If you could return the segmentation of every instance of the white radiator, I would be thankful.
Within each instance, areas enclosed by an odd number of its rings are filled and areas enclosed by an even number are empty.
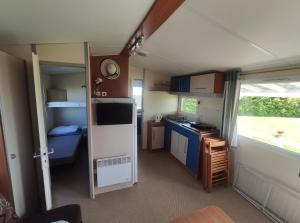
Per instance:
[[[300,194],[262,174],[258,173],[252,169],[244,166],[245,165],[239,165],[238,170],[237,168],[235,179],[234,186],[237,191],[249,201],[253,204],[272,220],[276,222],[300,223]]]
[[[132,168],[131,157],[129,156],[121,156],[119,157],[114,157],[98,159],[96,162],[97,170],[97,186],[100,187],[104,187],[113,185],[118,184],[131,182],[132,180]]]

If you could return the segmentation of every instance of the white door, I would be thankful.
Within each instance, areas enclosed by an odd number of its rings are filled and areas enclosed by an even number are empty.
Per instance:
[[[179,133],[178,142],[178,157],[177,157],[180,161],[181,162],[185,165],[186,163],[187,152],[188,144],[188,138],[180,134]]]
[[[50,177],[48,151],[46,131],[45,126],[44,109],[42,91],[41,78],[38,55],[32,53],[33,70],[34,76],[34,81],[36,101],[37,118],[38,124],[39,140],[40,144],[38,152],[34,156],[34,158],[36,158],[40,159],[41,163],[41,169],[44,189],[45,201],[45,208],[48,210],[52,208],[52,203],[51,186]]]
[[[32,137],[33,139],[28,96],[26,80],[26,72],[23,60],[19,59],[0,51],[0,107],[2,119],[2,127],[6,158],[9,170],[13,197],[14,207],[18,215],[22,217],[27,214],[35,212],[37,205],[37,183],[34,164],[32,156],[33,146]],[[0,177],[1,179],[3,169],[0,168]]]

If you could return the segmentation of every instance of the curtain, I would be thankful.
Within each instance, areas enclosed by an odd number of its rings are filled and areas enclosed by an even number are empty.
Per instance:
[[[240,82],[239,77],[240,79],[241,70],[237,69],[233,69],[235,70],[230,70],[225,73],[224,97],[222,124],[221,132],[221,136],[227,140],[230,147],[236,147],[237,145],[237,120],[238,108],[240,88]]]

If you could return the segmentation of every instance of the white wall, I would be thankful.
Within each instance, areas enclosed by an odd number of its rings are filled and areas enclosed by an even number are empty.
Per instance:
[[[92,160],[95,160],[101,158],[127,155],[133,158],[134,153],[133,152],[134,144],[135,146],[134,139],[134,123],[130,124],[112,125],[97,125],[96,108],[96,102],[92,102],[91,106],[92,124],[90,133],[92,137],[91,145],[92,149]],[[132,99],[121,98],[123,99],[117,99],[105,98],[100,101],[107,102],[115,102],[132,103]],[[131,115],[136,115],[135,112]]]
[[[64,43],[62,44],[40,44],[36,45],[36,49],[39,56],[40,61],[56,62],[65,63],[81,64],[85,64],[84,43]]]
[[[81,85],[86,85],[85,77],[85,73],[80,73],[74,74],[47,75],[51,80],[51,88],[61,89],[65,89],[67,92],[67,101],[75,101],[86,102],[86,88],[82,88]],[[47,110],[51,110],[53,113],[53,126],[64,125],[70,125],[75,124],[81,126],[87,126],[87,115],[86,108],[51,108]]]
[[[222,122],[223,99],[224,98],[218,97],[208,97],[190,96],[197,98],[200,102],[200,106],[199,104],[197,114],[193,114],[181,112],[181,103],[178,104],[178,113],[185,116],[188,120],[195,121],[199,121],[205,123],[210,124],[217,127],[219,129],[221,128]]]
[[[264,174],[297,191],[300,192],[300,180],[299,176],[300,166],[300,157],[286,151],[282,151],[278,148],[264,143],[253,140],[243,136],[238,136],[238,148],[235,150],[233,150],[235,159],[235,167],[240,163],[246,165],[259,172]]]
[[[164,115],[170,114],[174,114],[177,112],[178,102],[178,96],[167,93],[169,92],[155,91],[149,91],[149,87],[151,87],[155,81],[160,80],[170,80],[170,76],[168,75],[150,71],[146,70],[144,76],[144,108],[143,121],[142,136],[143,144],[143,149],[147,149],[147,121],[152,120],[155,114],[160,113]]]
[[[76,74],[65,74],[53,75],[49,75],[51,79],[51,87],[59,89],[66,89],[67,91],[67,100],[70,101],[78,101],[85,102],[86,100],[86,88],[81,88],[81,86],[86,85],[85,77],[85,73],[80,73]]]

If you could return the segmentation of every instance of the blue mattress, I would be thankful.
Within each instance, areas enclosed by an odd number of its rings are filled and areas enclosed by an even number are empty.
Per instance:
[[[72,164],[74,161],[77,153],[79,149],[79,147],[81,140],[82,135],[81,134],[77,134],[73,135],[53,136],[48,136],[48,147],[50,151],[52,147],[54,151],[54,153],[49,155],[50,165],[52,166],[66,164]]]

